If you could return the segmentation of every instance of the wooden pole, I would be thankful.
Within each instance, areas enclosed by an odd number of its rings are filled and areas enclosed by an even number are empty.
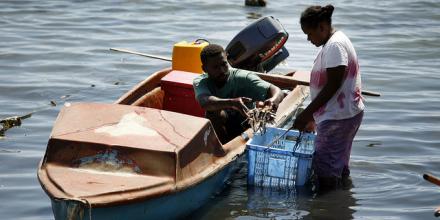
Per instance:
[[[283,75],[276,75],[277,80],[280,83],[288,85],[292,85],[292,81],[299,85],[309,85],[309,81],[302,79],[296,78],[295,74],[295,71],[284,76]],[[143,53],[138,52],[125,49],[115,48],[110,48],[111,51],[114,51],[127,53],[146,57],[156,59],[172,62],[172,58],[155,55]],[[379,93],[365,90],[361,90],[363,95],[378,97],[382,95]],[[257,74],[260,78],[264,80],[271,79],[275,78],[273,74],[267,74],[257,73]],[[282,80],[280,80],[280,76],[282,77]],[[291,77],[288,75],[294,75]]]
[[[423,174],[423,178],[429,182],[430,182],[438,186],[440,186],[440,179],[430,174]],[[439,217],[440,215],[440,207],[439,207],[435,210],[434,215],[435,217]]]
[[[150,58],[162,60],[167,61],[172,61],[172,59],[167,57],[163,57],[161,56],[149,54],[143,53],[132,51],[126,49],[114,48],[110,48],[111,51],[123,52],[126,53],[133,54]]]
[[[423,174],[423,178],[428,181],[438,186],[440,186],[440,179],[437,178],[430,174]]]

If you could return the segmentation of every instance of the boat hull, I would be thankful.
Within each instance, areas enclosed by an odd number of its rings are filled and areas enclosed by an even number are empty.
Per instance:
[[[237,172],[244,157],[240,157],[228,164],[223,169],[196,185],[188,188],[176,193],[143,201],[127,204],[105,207],[101,207],[91,208],[79,201],[51,199],[54,216],[56,220],[75,220],[79,219],[84,220],[107,220],[128,219],[132,220],[159,219],[163,220],[168,219],[176,219],[184,217],[190,214],[203,205],[208,202],[211,197],[225,188],[233,173]]]
[[[151,75],[120,98],[114,105],[90,103],[72,105],[61,112],[54,126],[46,153],[39,166],[38,178],[43,188],[51,199],[52,207],[55,219],[82,219],[175,219],[187,216],[206,203],[214,195],[224,189],[233,172],[239,168],[245,152],[247,138],[252,137],[252,132],[249,128],[243,135],[237,137],[223,145],[219,142],[208,120],[183,114],[163,110],[164,93],[161,87],[161,79],[172,70],[166,69]],[[282,126],[295,112],[308,94],[308,90],[294,82],[279,84],[286,81],[275,76],[267,76],[266,81],[274,83],[282,88],[292,89],[280,105],[277,113],[275,126]],[[132,173],[126,177],[118,171],[114,174],[99,169],[102,161],[122,163]],[[113,135],[120,128],[138,128],[140,122],[145,120],[150,123],[141,123],[143,129],[156,131],[158,135],[147,137],[144,131],[141,136],[133,129],[127,129],[137,135],[135,139],[128,135]],[[103,133],[102,127],[114,129]],[[135,126],[120,126],[128,123]],[[96,175],[87,171],[97,171]],[[162,148],[156,149],[156,145]]]

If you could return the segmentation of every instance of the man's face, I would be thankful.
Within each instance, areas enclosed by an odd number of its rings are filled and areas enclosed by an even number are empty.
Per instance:
[[[228,77],[228,73],[229,65],[226,56],[225,52],[222,53],[215,56],[209,57],[208,58],[206,62],[203,66],[203,70],[207,73],[210,79],[214,80],[214,82],[218,85],[224,85],[224,83],[226,83]]]

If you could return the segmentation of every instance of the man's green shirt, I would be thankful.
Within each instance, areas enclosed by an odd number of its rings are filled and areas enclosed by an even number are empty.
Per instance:
[[[261,79],[253,72],[239,69],[229,68],[229,74],[226,84],[221,88],[217,88],[213,80],[209,79],[208,74],[204,73],[194,79],[193,84],[194,89],[196,98],[200,104],[200,95],[210,95],[215,96],[219,98],[231,98],[246,97],[251,98],[253,102],[258,101],[263,101],[267,99],[268,90],[271,84]],[[254,107],[252,105],[248,105],[249,109]]]

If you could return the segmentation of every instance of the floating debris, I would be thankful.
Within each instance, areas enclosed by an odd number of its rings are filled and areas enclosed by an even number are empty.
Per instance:
[[[262,14],[257,13],[253,12],[249,12],[247,18],[250,19],[258,19],[262,17]]]
[[[50,102],[51,106],[56,106],[57,105],[55,101],[51,100]]]
[[[368,142],[367,147],[375,147],[380,146],[383,144],[380,142],[371,142],[373,143],[369,143]]]
[[[72,95],[64,95],[59,98],[61,99],[66,99],[70,97]]]
[[[267,3],[266,0],[245,0],[245,5],[248,6],[253,6],[262,7],[266,6]]]
[[[4,136],[4,133],[9,129],[16,126],[20,126],[21,124],[21,118],[19,117],[16,116],[12,117],[6,118],[0,121],[0,136]]]
[[[32,113],[27,114],[22,116],[14,116],[10,117],[0,120],[0,137],[4,136],[4,133],[9,129],[13,127],[19,126],[22,124],[22,120],[27,118],[31,117]]]
[[[95,87],[94,83],[93,85],[92,83],[91,87]]]
[[[6,149],[0,149],[0,153],[19,153],[22,151],[20,150]]]

